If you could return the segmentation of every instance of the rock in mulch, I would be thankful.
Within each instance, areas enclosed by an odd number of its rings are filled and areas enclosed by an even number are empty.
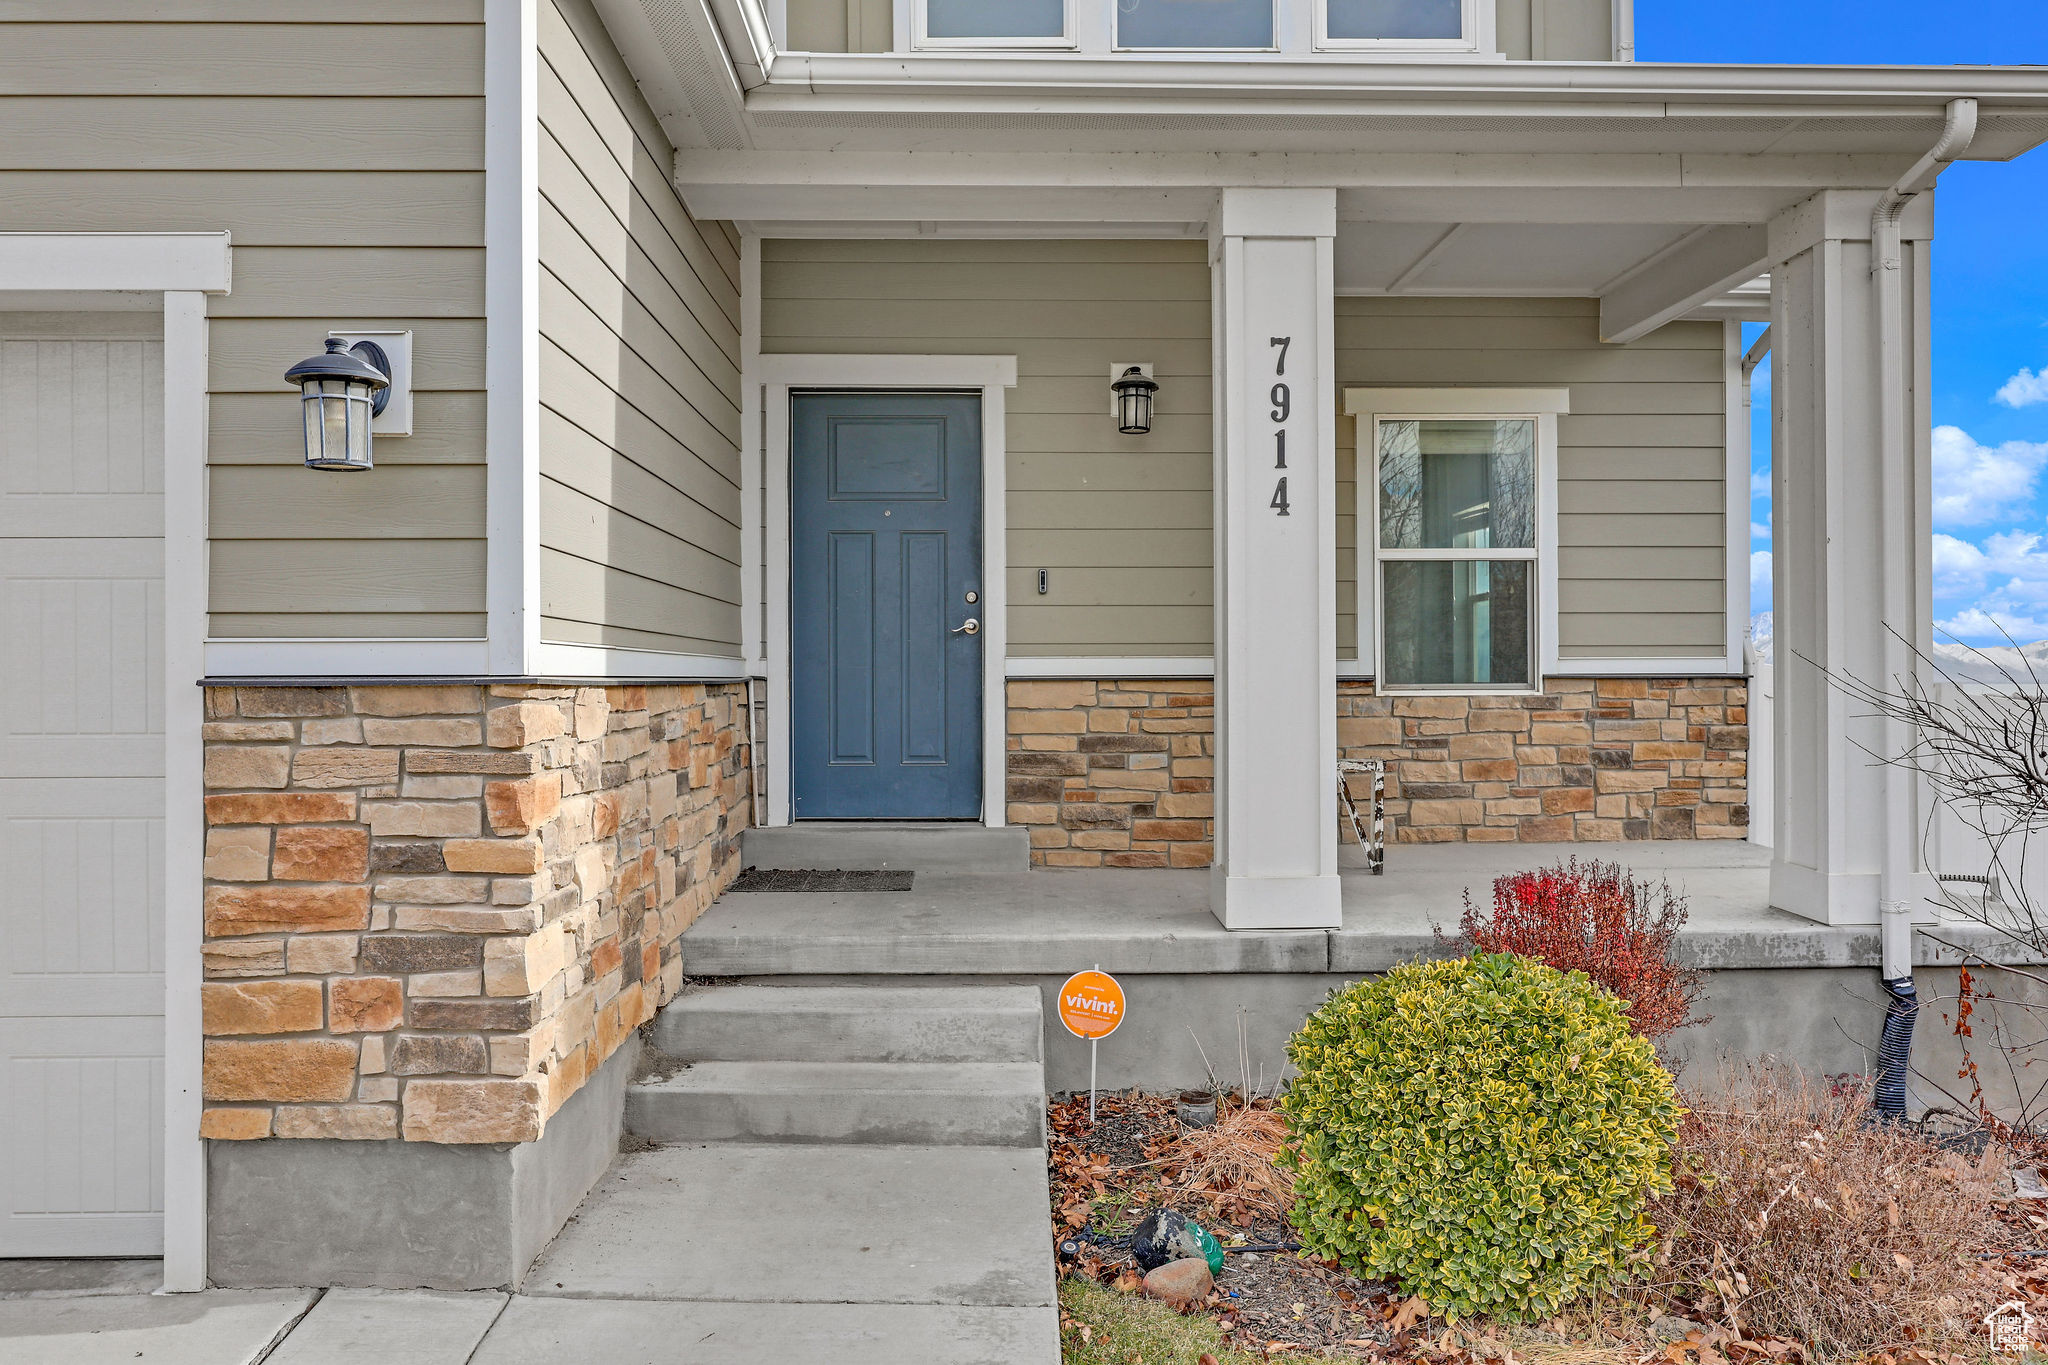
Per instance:
[[[1213,1277],[1206,1259],[1192,1257],[1171,1261],[1148,1272],[1142,1281],[1145,1295],[1162,1301],[1179,1313],[1191,1314],[1203,1305],[1213,1288]]]
[[[1223,1251],[1213,1236],[1178,1211],[1163,1208],[1148,1215],[1134,1232],[1131,1245],[1134,1257],[1141,1269],[1149,1271],[1179,1259],[1193,1258],[1205,1260],[1213,1274],[1220,1273],[1223,1263]]]

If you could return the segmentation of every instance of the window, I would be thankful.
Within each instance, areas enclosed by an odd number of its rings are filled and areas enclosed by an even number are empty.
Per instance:
[[[1382,683],[1393,688],[1533,688],[1535,676],[1532,574],[1535,548],[1535,422],[1533,418],[1380,419],[1376,422]]]
[[[1058,49],[1082,53],[1269,53],[1301,57],[1321,52],[1357,59],[1360,55],[1496,59],[1494,0],[893,0],[899,45],[914,49]]]
[[[918,0],[919,46],[999,47],[1059,47],[1072,45],[1070,0]]]
[[[1347,392],[1347,409],[1359,418],[1361,645],[1370,640],[1371,665],[1381,691],[1526,692],[1540,689],[1555,594],[1553,477],[1557,414],[1567,407],[1563,392],[1466,390]]]
[[[1331,40],[1462,39],[1464,35],[1463,0],[1327,0],[1326,37]]]
[[[1127,49],[1271,49],[1276,47],[1274,0],[1115,0],[1116,46]]]

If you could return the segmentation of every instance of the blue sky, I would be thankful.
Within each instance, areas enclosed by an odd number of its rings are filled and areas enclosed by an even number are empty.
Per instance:
[[[1934,256],[1935,610],[1937,627],[1971,643],[2000,642],[1999,623],[2025,643],[2048,638],[2048,147],[2011,163],[1961,163],[1941,180]],[[1691,0],[1637,0],[1638,57],[1646,61],[1690,61],[2048,65],[2048,2],[2032,0],[1754,0],[1742,7]],[[1767,484],[1753,483],[1755,611],[1769,610],[1769,504]],[[1758,376],[1756,469],[1769,469],[1768,370]]]

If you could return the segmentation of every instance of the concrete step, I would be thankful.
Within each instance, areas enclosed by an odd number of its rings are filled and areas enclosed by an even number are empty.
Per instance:
[[[1043,1069],[1039,1062],[925,1063],[717,1061],[698,1064],[670,1078],[635,1085],[628,1091],[625,1124],[629,1132],[657,1142],[760,1142],[1012,1147],[1043,1147],[1046,1138]]]
[[[879,870],[946,872],[996,875],[1027,872],[1030,868],[1029,834],[1023,827],[990,828],[970,823],[806,822],[787,826],[749,828],[742,833],[743,866],[772,869]]]
[[[738,986],[707,989],[679,997],[661,1010],[654,1028],[655,1046],[672,1057],[689,1062],[729,1061],[898,1062],[1040,1062],[1043,1053],[1041,995],[1034,987],[802,987]]]

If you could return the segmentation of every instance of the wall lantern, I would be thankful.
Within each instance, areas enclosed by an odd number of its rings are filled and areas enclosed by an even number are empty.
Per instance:
[[[371,341],[360,341],[351,347],[344,338],[330,337],[323,354],[303,360],[288,370],[285,379],[301,388],[306,466],[326,470],[368,470],[372,468],[372,420],[384,411],[392,396],[391,362],[383,348]]]
[[[1132,435],[1147,434],[1152,430],[1154,395],[1161,386],[1146,373],[1148,366],[1131,365],[1123,369],[1112,385],[1117,419],[1120,433]]]

